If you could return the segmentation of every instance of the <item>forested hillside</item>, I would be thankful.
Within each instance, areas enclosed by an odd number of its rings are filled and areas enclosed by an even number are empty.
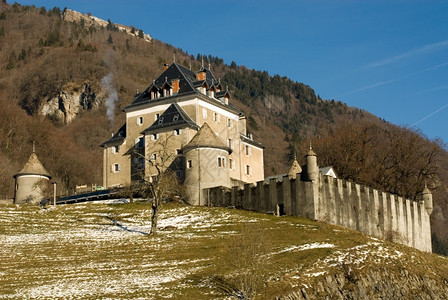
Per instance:
[[[271,175],[286,172],[295,152],[303,164],[302,157],[311,140],[318,155],[318,162],[321,166],[333,164],[340,177],[417,199],[425,183],[434,192],[435,208],[432,218],[437,251],[446,253],[448,239],[443,230],[448,224],[446,209],[448,175],[444,167],[448,161],[446,147],[439,141],[430,141],[419,134],[387,123],[365,111],[350,107],[339,101],[321,99],[310,86],[276,75],[272,76],[265,71],[250,70],[233,62],[229,65],[224,64],[223,60],[212,55],[190,54],[160,41],[144,39],[141,30],[133,28],[134,35],[124,32],[110,20],[105,27],[84,21],[68,21],[62,8],[47,9],[7,3],[3,0],[0,7],[0,197],[12,197],[14,183],[12,176],[19,171],[32,151],[32,140],[36,145],[37,155],[55,180],[59,182],[59,193],[67,193],[79,184],[102,183],[102,149],[98,146],[123,124],[124,118],[121,108],[130,103],[137,92],[145,89],[162,70],[164,63],[176,62],[194,70],[199,69],[203,60],[230,91],[233,102],[247,114],[249,130],[265,145],[265,175]],[[82,103],[70,102],[74,95],[81,95]],[[112,92],[116,92],[117,98],[105,105]]]

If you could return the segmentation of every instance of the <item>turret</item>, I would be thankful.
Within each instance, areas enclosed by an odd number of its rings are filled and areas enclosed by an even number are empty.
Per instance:
[[[425,187],[422,193],[423,198],[424,206],[428,214],[431,215],[433,210],[433,203],[432,194],[430,190],[428,188],[426,184],[425,183]]]
[[[50,175],[43,166],[34,152],[34,144],[33,147],[33,151],[24,167],[21,171],[14,175],[15,181],[15,190],[14,203],[19,204],[27,203],[34,204],[38,204],[44,198],[45,190],[48,186],[49,181],[52,177]]]
[[[306,156],[307,167],[307,171],[308,179],[312,181],[316,181],[318,177],[319,171],[319,169],[317,163],[317,158],[315,153],[312,149],[311,145],[310,144],[310,148]]]
[[[213,131],[206,122],[203,125],[188,144],[183,147],[182,151],[185,156],[185,179],[184,183],[189,197],[188,202],[192,205],[205,205],[207,200],[203,193],[204,189],[217,186],[231,187],[229,172],[229,155],[232,151]]]
[[[297,160],[296,155],[294,155],[294,160],[292,164],[288,173],[289,178],[291,178],[296,179],[297,175],[298,174],[302,172],[302,169],[300,165]]]

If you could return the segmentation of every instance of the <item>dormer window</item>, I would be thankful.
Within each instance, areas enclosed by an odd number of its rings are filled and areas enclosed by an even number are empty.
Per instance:
[[[159,125],[163,123],[164,117],[159,117],[158,119],[158,123]]]
[[[175,114],[173,118],[173,121],[178,121],[179,115],[177,114]]]

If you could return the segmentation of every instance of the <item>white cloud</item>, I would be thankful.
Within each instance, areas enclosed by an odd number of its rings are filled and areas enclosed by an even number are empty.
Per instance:
[[[371,63],[364,66],[363,69],[367,69],[374,68],[385,65],[390,64],[403,59],[412,57],[418,55],[422,55],[441,49],[448,47],[448,40],[447,40],[427,45],[395,56],[387,58],[374,62]]]

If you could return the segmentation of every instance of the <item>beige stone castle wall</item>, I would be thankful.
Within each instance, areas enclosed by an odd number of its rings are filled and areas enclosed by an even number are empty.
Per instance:
[[[212,188],[205,193],[210,197],[205,201],[217,206],[227,206],[232,205],[240,208],[264,212],[300,216],[336,224],[374,236],[419,249],[428,252],[432,252],[430,221],[430,215],[426,210],[423,202],[414,201],[349,182],[320,174],[315,182],[300,180],[299,176],[295,179],[290,179],[287,175],[280,180],[271,179],[268,184],[262,181],[252,184],[246,184],[243,190],[234,189]]]

